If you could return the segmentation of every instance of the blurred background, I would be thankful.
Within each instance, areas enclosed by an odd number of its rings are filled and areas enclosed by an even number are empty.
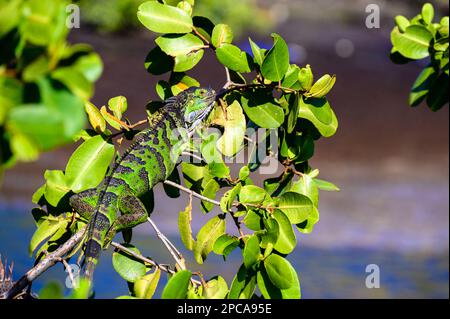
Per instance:
[[[240,38],[235,42],[248,52],[247,37],[251,37],[264,47],[271,47],[270,31],[280,33],[289,43],[292,62],[311,65],[317,77],[325,73],[337,74],[337,82],[329,98],[339,120],[339,129],[335,136],[318,142],[311,166],[320,169],[321,178],[332,181],[342,189],[337,193],[320,193],[320,220],[311,235],[298,234],[299,245],[289,258],[299,273],[303,298],[449,298],[449,121],[448,106],[433,114],[424,104],[414,109],[407,106],[409,89],[423,66],[420,62],[398,66],[389,61],[390,43],[389,36],[395,14],[401,14],[410,18],[420,11],[423,1],[403,1],[313,0],[230,1],[197,0],[195,13],[208,15],[216,23],[229,23]],[[149,75],[144,68],[145,55],[153,46],[153,35],[139,26],[134,16],[140,0],[80,0],[82,27],[71,31],[70,42],[89,42],[102,57],[105,67],[102,78],[97,82],[94,104],[101,106],[112,96],[123,95],[128,98],[130,120],[135,121],[145,117],[145,104],[156,97],[154,87],[159,78]],[[15,279],[31,267],[34,261],[27,254],[28,243],[35,229],[31,213],[31,195],[43,182],[44,169],[63,169],[75,145],[45,154],[36,163],[19,165],[5,173],[0,191],[0,253],[14,263]],[[157,187],[153,219],[177,246],[183,248],[177,230],[177,216],[187,203],[187,197],[169,201],[161,187]],[[96,298],[109,298],[128,293],[126,284],[113,269],[109,251],[104,253],[96,274]],[[222,274],[229,283],[240,264],[239,251],[230,254],[230,263],[224,263],[220,256],[210,255],[205,265],[196,265],[188,252],[182,249],[192,268],[208,275]],[[172,263],[171,257],[163,248],[149,225],[140,225],[134,234],[134,242],[143,253],[162,263]],[[211,55],[191,73],[204,85],[220,88],[225,82],[224,71]],[[365,287],[366,267],[375,263],[380,269],[380,288],[370,289]],[[380,7],[380,28],[367,28],[365,22],[369,3]],[[35,282],[36,289],[55,277],[63,283],[66,277],[62,265],[58,265]],[[448,14],[448,1],[431,1],[437,10],[438,18]],[[198,208],[193,215],[195,233],[205,218]]]

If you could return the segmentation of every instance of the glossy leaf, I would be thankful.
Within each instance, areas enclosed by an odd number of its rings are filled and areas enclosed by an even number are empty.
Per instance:
[[[183,270],[177,272],[170,278],[163,291],[161,297],[163,299],[184,299],[186,296],[190,282],[192,274],[189,270]]]
[[[262,128],[278,128],[283,123],[284,119],[284,112],[282,108],[275,102],[270,92],[270,96],[266,92],[254,91],[256,92],[245,93],[241,98],[241,104],[246,114],[250,119],[253,122],[257,125]]]
[[[171,56],[175,57],[189,54],[191,52],[201,50],[204,46],[203,41],[198,37],[192,34],[176,35],[170,34],[161,36],[155,39],[156,44],[160,47],[162,51]]]
[[[313,208],[313,204],[309,198],[304,195],[294,192],[285,192],[279,199],[278,208],[285,213],[292,225],[293,224],[297,224],[302,222],[306,220],[311,213]]]
[[[411,25],[406,28],[404,33],[400,32],[399,27],[394,28],[391,33],[391,40],[396,49],[401,53],[404,57],[412,59],[421,59],[429,56],[429,48],[433,35],[424,26],[418,25]]]
[[[298,75],[298,79],[300,84],[301,89],[305,91],[309,91],[313,85],[314,79],[313,75],[312,70],[309,64],[304,68],[301,68]]]
[[[214,253],[219,254],[217,255],[222,255],[225,257],[239,245],[239,240],[236,236],[232,236],[227,234],[222,234],[215,242],[213,248]]]
[[[200,264],[202,264],[208,254],[213,250],[214,244],[217,239],[226,232],[226,225],[225,220],[223,216],[216,216],[211,219],[202,227],[197,235],[196,242],[194,246],[194,256],[196,261]]]
[[[137,15],[139,20],[145,27],[154,32],[161,33],[188,33],[192,31],[193,27],[193,21],[189,14],[182,10],[171,6],[161,4],[156,1],[147,1],[139,6]]]
[[[153,272],[137,280],[134,284],[134,291],[137,298],[146,299],[151,299],[155,292],[160,279],[161,271],[157,266]]]
[[[220,47],[216,49],[216,55],[219,62],[229,69],[234,71],[243,73],[247,73],[251,71],[251,67],[249,62],[251,58],[250,58],[246,52],[241,51],[237,46],[230,44],[225,43]]]
[[[340,191],[339,187],[330,182],[323,180],[315,178],[314,181],[318,188],[325,191]]]
[[[228,296],[228,299],[249,299],[252,297],[256,287],[256,277],[254,272],[247,270],[243,264],[239,268],[237,273],[233,279]]]
[[[228,25],[224,24],[219,24],[214,27],[211,40],[213,45],[217,48],[221,47],[224,44],[231,44],[233,40],[233,34],[232,30]]]
[[[265,51],[262,49],[254,42],[249,37],[249,42],[251,46],[252,54],[253,52],[254,61],[260,66],[262,66],[265,56]]]
[[[129,282],[135,282],[145,275],[146,270],[146,266],[142,260],[138,260],[124,252],[119,251],[113,253],[112,258],[112,263],[114,268],[120,276]],[[140,254],[139,250],[131,244],[122,244],[127,248],[139,254]]]
[[[109,98],[108,105],[109,109],[111,110],[116,118],[121,119],[123,114],[125,113],[128,107],[128,105],[126,97],[122,96],[118,96],[110,99]]]
[[[253,268],[259,260],[259,258],[261,254],[259,244],[259,240],[257,236],[256,235],[252,235],[251,237],[247,239],[243,252],[243,256],[244,264],[247,269]]]
[[[301,98],[300,100],[299,117],[306,119],[313,123],[318,130],[322,136],[327,137],[334,135],[338,127],[338,122],[335,114],[331,108],[329,103],[325,98],[319,99],[313,99],[315,98],[307,99]]]
[[[288,289],[294,285],[294,277],[290,270],[290,263],[284,258],[280,256],[275,254],[270,254],[264,261],[264,266],[268,276],[270,280],[274,285],[280,289]]]
[[[185,72],[192,69],[193,68],[200,62],[203,57],[204,53],[204,50],[197,50],[199,51],[192,52],[185,55],[182,55],[175,57],[175,64],[173,70],[175,72]]]
[[[297,240],[294,231],[290,222],[287,216],[283,212],[279,210],[274,210],[273,216],[277,222],[279,226],[279,233],[277,241],[274,246],[274,249],[283,254],[288,254],[292,252],[297,244]]]
[[[247,185],[242,187],[240,192],[239,195],[239,201],[240,203],[259,204],[263,202],[266,197],[267,196],[268,196],[267,192],[263,189],[254,185]]]
[[[421,14],[422,16],[422,18],[426,24],[431,24],[434,17],[434,9],[431,3],[425,3],[422,8]]]
[[[46,239],[50,237],[54,234],[61,228],[65,228],[69,221],[62,219],[53,219],[49,218],[42,221],[34,233],[30,241],[28,250],[30,255],[34,252],[37,247]]]
[[[286,73],[289,67],[289,50],[287,45],[283,38],[278,35],[274,33],[272,36],[274,40],[274,44],[271,50],[267,54],[265,58],[261,67],[261,71],[263,76],[268,80],[276,82],[282,80]]]
[[[70,191],[70,187],[67,182],[67,179],[63,172],[59,170],[46,170],[44,176],[46,180],[45,189],[44,195],[49,204],[56,207],[61,199]]]
[[[96,136],[82,143],[72,155],[69,160],[66,167],[66,181],[71,190],[77,193],[84,190],[95,187],[100,183],[103,178],[110,163],[114,156],[114,146],[105,140],[100,136]]]
[[[220,276],[216,276],[209,280],[206,284],[203,291],[203,297],[207,299],[224,299],[228,293],[228,286],[225,280]]]
[[[88,116],[89,122],[92,127],[97,133],[101,133],[105,132],[106,128],[106,122],[105,120],[96,106],[89,102],[85,102],[85,111]]]

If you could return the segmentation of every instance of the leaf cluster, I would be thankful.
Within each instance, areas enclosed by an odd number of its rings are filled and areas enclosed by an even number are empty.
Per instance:
[[[76,134],[84,127],[86,116],[82,105],[93,95],[93,84],[100,77],[103,67],[101,59],[88,45],[82,44],[70,45],[66,40],[69,30],[66,23],[68,16],[66,9],[69,2],[62,0],[0,0],[0,7],[0,170],[11,166],[18,161],[32,161],[37,159],[40,153],[71,142]]]
[[[449,16],[442,17],[439,23],[434,22],[434,8],[429,2],[423,5],[421,13],[410,19],[400,15],[395,17],[395,21],[396,25],[391,33],[391,41],[393,45],[391,52],[391,59],[394,63],[403,64],[413,61],[429,58],[429,63],[423,69],[412,86],[409,97],[409,106],[418,106],[422,101],[426,100],[427,105],[432,111],[436,111],[440,109],[449,102]]]

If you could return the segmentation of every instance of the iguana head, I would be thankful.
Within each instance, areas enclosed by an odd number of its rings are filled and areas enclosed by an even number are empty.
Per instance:
[[[180,109],[188,130],[192,131],[208,116],[214,105],[216,97],[216,93],[213,89],[194,87],[192,87],[180,93],[176,97],[177,105]]]

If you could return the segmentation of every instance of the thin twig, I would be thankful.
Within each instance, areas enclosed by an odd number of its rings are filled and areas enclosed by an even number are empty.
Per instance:
[[[209,198],[195,192],[183,186],[168,180],[164,181],[165,184],[172,186],[181,190],[193,196],[202,200],[213,204],[217,206],[220,206],[220,202]]]
[[[182,255],[175,246],[170,241],[159,229],[156,224],[152,221],[150,217],[146,218],[155,231],[157,235],[157,236],[163,243],[181,269],[184,270],[186,269],[185,263],[184,259]]]

